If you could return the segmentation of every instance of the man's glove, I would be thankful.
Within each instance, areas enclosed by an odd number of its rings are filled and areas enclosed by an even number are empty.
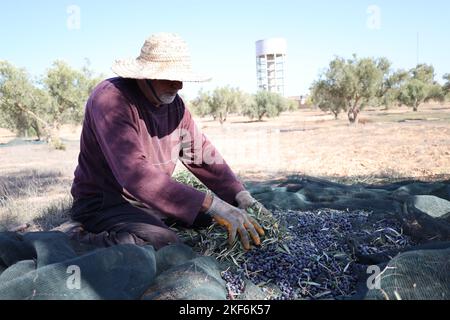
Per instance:
[[[272,215],[270,211],[266,209],[263,205],[251,196],[250,192],[249,192],[245,190],[240,192],[236,195],[235,200],[237,201],[239,208],[246,210],[250,208],[260,212],[266,215]]]
[[[228,231],[228,236],[229,244],[232,245],[235,240],[236,234],[239,232],[240,240],[245,250],[250,250],[249,232],[254,243],[259,246],[261,242],[259,236],[259,235],[264,236],[264,231],[257,221],[252,218],[244,211],[229,204],[217,197],[214,197],[211,205],[206,214],[211,215],[214,220],[219,224],[225,227]]]

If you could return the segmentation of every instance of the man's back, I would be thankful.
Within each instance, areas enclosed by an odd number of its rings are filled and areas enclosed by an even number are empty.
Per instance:
[[[191,221],[197,213],[204,199],[204,193],[175,182],[171,178],[177,162],[180,149],[180,131],[192,120],[179,96],[169,105],[155,107],[146,100],[133,79],[113,78],[104,81],[96,87],[87,103],[80,144],[80,155],[71,192],[74,200],[95,197],[126,197],[132,200],[136,200],[182,220]]]
[[[104,81],[97,86],[88,101],[86,106],[80,145],[79,163],[75,171],[75,177],[72,189],[72,196],[76,199],[99,195],[104,191],[120,192],[122,188],[115,177],[105,157],[104,150],[98,139],[104,135],[109,135],[108,143],[113,151],[123,153],[134,152],[129,144],[115,145],[119,140],[113,137],[119,132],[114,132],[113,128],[117,126],[128,126],[135,129],[141,146],[142,157],[148,158],[155,168],[171,176],[175,167],[177,158],[172,159],[172,150],[177,147],[179,136],[178,131],[185,109],[179,97],[171,104],[157,108],[147,102],[133,79],[113,78]],[[127,165],[131,166],[135,165],[135,160],[130,156]],[[120,137],[121,141],[127,137]],[[129,138],[136,138],[136,136],[130,136]]]

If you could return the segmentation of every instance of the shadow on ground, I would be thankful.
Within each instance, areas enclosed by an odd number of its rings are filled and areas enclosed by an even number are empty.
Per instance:
[[[41,194],[46,192],[52,185],[60,184],[62,179],[64,178],[62,173],[57,171],[42,171],[33,169],[31,170],[24,170],[8,174],[9,175],[0,177],[0,199],[6,197],[10,198],[24,196],[32,194]]]
[[[25,224],[29,224],[39,230],[48,230],[60,224],[67,218],[69,209],[72,201],[70,193],[70,182],[60,171],[38,170],[34,169],[32,170],[23,170],[0,177],[0,230],[8,230]],[[48,195],[48,204],[44,199]]]

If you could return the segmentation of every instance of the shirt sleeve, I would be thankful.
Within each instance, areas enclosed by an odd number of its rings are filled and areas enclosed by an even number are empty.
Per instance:
[[[182,150],[180,159],[186,168],[194,174],[198,179],[223,200],[233,205],[237,205],[235,198],[236,194],[245,189],[243,185],[238,179],[217,149],[205,135],[199,130],[188,109],[184,107],[183,126],[184,131],[182,135]]]
[[[118,89],[109,88],[107,94],[98,93],[92,100],[89,108],[91,124],[96,138],[103,154],[115,178],[122,188],[138,200],[158,210],[167,215],[191,225],[199,213],[206,194],[186,185],[177,182],[165,173],[154,167],[146,155],[139,135],[136,117],[133,113],[131,104],[121,93]]]

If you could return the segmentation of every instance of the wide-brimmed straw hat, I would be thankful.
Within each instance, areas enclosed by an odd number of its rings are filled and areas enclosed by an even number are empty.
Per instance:
[[[145,42],[141,50],[140,56],[135,59],[126,59],[116,60],[112,67],[113,72],[119,76],[125,78],[166,80],[188,82],[201,82],[210,81],[209,77],[192,72],[191,58],[187,43],[178,35],[173,33],[157,33],[148,38]]]

